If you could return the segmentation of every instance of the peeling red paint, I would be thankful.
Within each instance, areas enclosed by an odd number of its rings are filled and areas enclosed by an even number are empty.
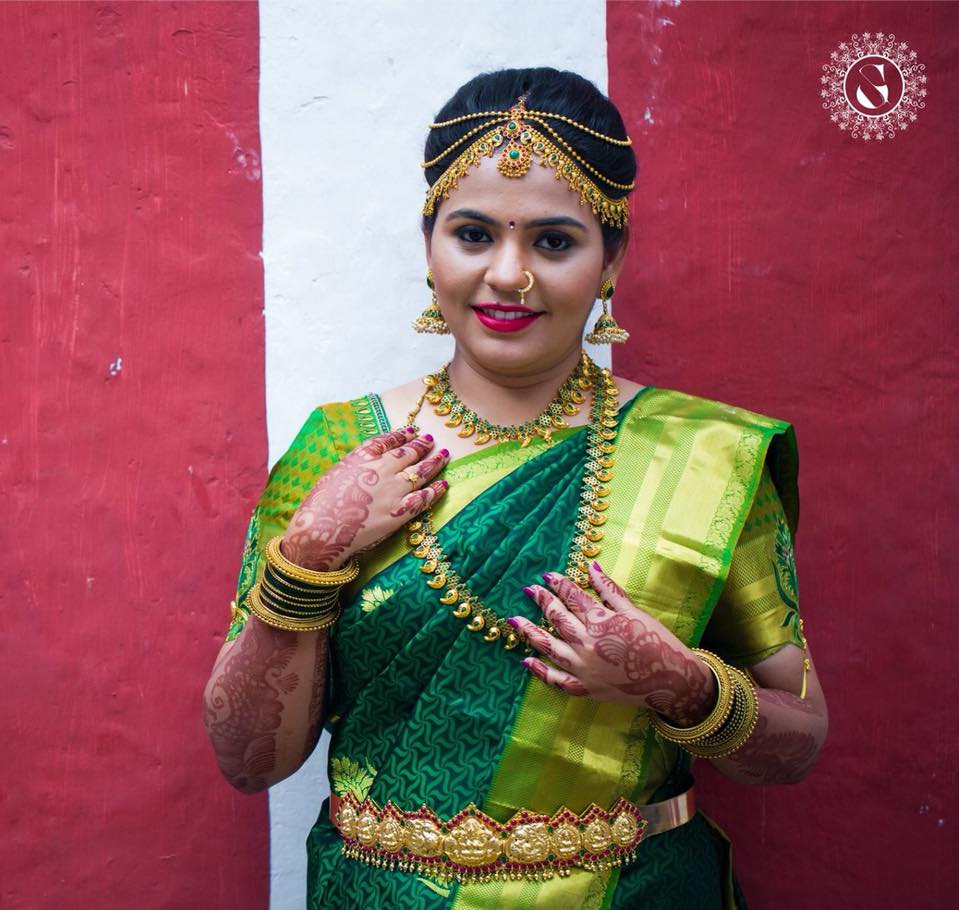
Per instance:
[[[268,902],[267,798],[235,795],[217,772],[201,724],[200,693],[226,627],[245,521],[265,478],[261,225],[258,117],[258,6],[254,3],[205,3],[0,3],[0,389],[0,465],[4,511],[0,583],[3,758],[0,798],[4,851],[0,904],[9,910],[62,907],[263,908]]]

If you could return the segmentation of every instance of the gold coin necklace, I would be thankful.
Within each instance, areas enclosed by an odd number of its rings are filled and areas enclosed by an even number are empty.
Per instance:
[[[582,392],[592,390],[593,395],[586,435],[586,455],[574,536],[570,547],[565,574],[583,589],[588,588],[588,563],[599,554],[608,504],[618,423],[617,419],[619,391],[608,369],[597,367],[584,351],[578,368],[563,387],[576,377],[576,390]],[[469,588],[447,559],[437,538],[432,521],[432,509],[427,509],[406,525],[407,542],[413,555],[421,561],[420,571],[429,577],[426,585],[438,591],[440,603],[452,607],[453,615],[467,622],[467,627],[489,643],[500,642],[506,650],[513,650],[523,641],[503,617],[484,604]],[[413,426],[424,401],[437,386],[434,374],[423,379],[427,389],[407,418],[407,425]],[[501,427],[488,423],[470,411],[474,430],[481,425],[509,431],[541,425],[538,417],[519,427]],[[447,384],[436,403],[449,400],[446,396],[452,393]],[[518,439],[523,446],[529,443],[518,433],[505,439]],[[552,443],[551,434],[541,434],[548,445]],[[501,433],[489,433],[489,439],[501,438]],[[469,411],[463,406],[461,413]]]

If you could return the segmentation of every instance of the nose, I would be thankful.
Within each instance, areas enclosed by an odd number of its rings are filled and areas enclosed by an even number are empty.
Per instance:
[[[514,242],[502,241],[495,246],[485,274],[485,281],[490,288],[504,296],[518,296],[519,289],[525,287],[529,282],[523,270],[524,266],[519,243]]]

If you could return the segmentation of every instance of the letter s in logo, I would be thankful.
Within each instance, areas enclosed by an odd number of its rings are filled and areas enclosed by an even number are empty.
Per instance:
[[[889,99],[889,88],[885,82],[884,68],[886,64],[869,62],[859,68],[858,73],[861,78],[856,89],[856,98],[861,106],[874,110],[887,104]],[[863,80],[880,95],[881,99],[878,104],[874,102],[874,97],[870,98],[863,89]],[[873,81],[868,70],[874,70],[878,75],[878,81]]]

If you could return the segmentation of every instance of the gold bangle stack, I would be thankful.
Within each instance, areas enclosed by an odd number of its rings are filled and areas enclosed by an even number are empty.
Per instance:
[[[758,719],[758,699],[755,688],[749,676],[741,670],[727,664],[716,655],[701,649],[692,650],[712,671],[717,683],[717,703],[707,718],[697,725],[687,728],[673,726],[654,714],[652,721],[654,728],[663,738],[680,746],[692,755],[705,758],[718,758],[726,756],[742,747],[753,733]]]
[[[262,577],[250,590],[247,599],[250,610],[263,622],[273,627],[296,632],[316,631],[329,627],[338,619],[340,613],[339,592],[344,585],[354,580],[359,575],[359,565],[354,558],[342,569],[326,572],[307,569],[287,560],[280,549],[282,534],[271,539],[265,549],[266,563]]]

